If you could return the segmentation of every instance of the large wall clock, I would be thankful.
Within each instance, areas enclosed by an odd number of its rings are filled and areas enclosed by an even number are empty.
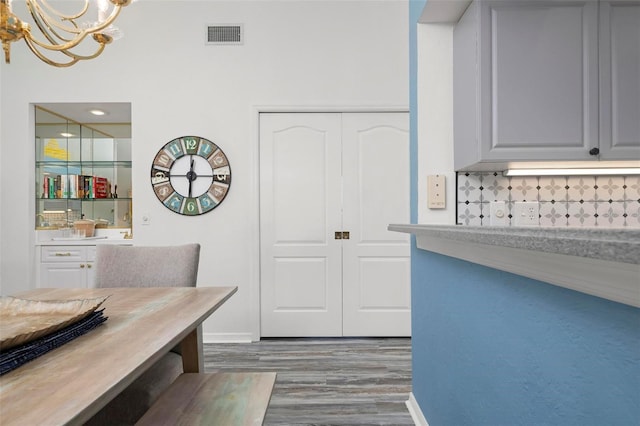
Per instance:
[[[154,158],[151,170],[151,183],[158,199],[169,209],[179,214],[186,215],[200,215],[208,212],[220,205],[228,193],[231,182],[231,171],[228,159],[222,150],[215,144],[209,140],[196,136],[184,136],[172,140],[164,145],[158,152]]]

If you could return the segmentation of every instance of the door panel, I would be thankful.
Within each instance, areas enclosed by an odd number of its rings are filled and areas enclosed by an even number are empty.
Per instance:
[[[410,217],[408,116],[403,113],[369,113],[364,114],[346,114],[343,118],[343,183],[344,187],[343,222],[345,230],[351,231],[350,239],[343,242],[343,334],[351,336],[410,336],[410,239],[409,235],[387,231],[389,223],[409,223]]]
[[[299,311],[325,311],[327,307],[327,297],[329,283],[327,277],[327,259],[323,257],[315,258],[279,258],[274,259],[275,265],[274,276],[275,298],[275,312],[284,312],[288,310]],[[304,286],[299,285],[304,282]]]
[[[327,184],[325,180],[326,169],[328,165],[326,156],[329,141],[325,132],[308,127],[297,127],[278,131],[273,136],[272,158],[274,167],[271,175],[273,179],[273,203],[276,244],[325,244],[327,232],[327,208],[332,206],[327,206]]]
[[[359,262],[359,298],[358,309],[362,311],[381,312],[385,311],[389,312],[406,311],[410,305],[410,291],[409,286],[397,285],[407,281],[410,277],[410,262],[408,258],[402,257],[391,258],[387,257],[360,257]]]
[[[341,228],[340,124],[340,114],[274,114],[260,115],[260,164],[261,300],[261,335],[266,336],[340,336],[342,327],[341,258],[341,243],[333,239],[333,232]]]

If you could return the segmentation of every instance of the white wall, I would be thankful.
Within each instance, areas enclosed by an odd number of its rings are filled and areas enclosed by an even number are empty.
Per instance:
[[[132,102],[133,135],[133,212],[135,245],[202,243],[198,286],[238,285],[240,290],[204,326],[209,338],[256,338],[259,332],[258,209],[257,107],[261,106],[379,107],[408,105],[408,8],[405,0],[367,1],[139,1],[125,9],[117,24],[125,33],[125,38],[109,46],[100,58],[63,70],[40,63],[21,42],[12,46],[12,64],[1,64],[0,199],[0,279],[2,295],[34,287],[34,155],[33,132],[30,123],[30,103],[44,102]],[[149,182],[150,165],[157,150],[173,138],[188,134],[200,135],[220,144],[229,158],[234,176],[231,190],[223,204],[214,211],[199,217],[181,217],[162,206],[154,195]],[[204,26],[213,23],[244,23],[245,37],[244,46],[205,46]],[[149,226],[140,225],[143,214],[152,218]]]
[[[417,32],[418,68],[418,223],[441,224],[455,224],[456,194],[456,176],[453,165],[453,49],[453,24],[418,24]],[[446,209],[427,209],[427,175],[444,174],[446,189]]]
[[[3,198],[5,197],[0,196],[0,240],[2,240],[3,219]],[[3,251],[0,245],[0,271],[5,269],[3,257]],[[3,80],[2,76],[4,67],[0,66],[0,94],[4,93],[2,92],[2,84]],[[2,145],[2,140],[1,135],[0,138],[0,165],[2,164],[3,152]],[[3,287],[3,274],[0,272],[0,295],[4,293],[2,291]],[[3,106],[4,102],[4,97],[0,97],[0,117],[2,117]],[[0,167],[0,190],[4,189],[1,184],[2,182],[2,168]],[[2,134],[2,120],[0,120],[0,135]]]

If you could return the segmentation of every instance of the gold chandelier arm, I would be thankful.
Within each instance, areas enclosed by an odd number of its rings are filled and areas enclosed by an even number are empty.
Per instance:
[[[103,51],[106,45],[105,43],[99,43],[98,48],[93,54],[89,55],[77,55],[72,52],[68,51],[61,52],[72,59],[68,62],[57,62],[47,57],[41,52],[38,49],[38,45],[32,43],[32,40],[25,38],[26,43],[29,48],[39,59],[48,64],[53,66],[60,67],[68,67],[76,63],[81,60],[87,60],[92,59],[100,55]]]
[[[84,5],[81,11],[74,15],[66,15],[60,12],[55,8],[49,4],[48,0],[39,0],[43,7],[38,7],[39,11],[45,9],[64,20],[72,21],[79,18],[85,14],[88,10],[89,6],[89,0],[84,0]],[[27,4],[34,4],[38,5],[37,1],[33,0],[27,0]]]
[[[34,22],[40,30],[44,37],[53,45],[57,44],[56,39],[66,42],[70,41],[70,39],[61,36],[49,23],[55,24],[55,20],[43,12],[37,4],[30,2],[27,5]],[[76,34],[80,32],[75,22],[69,21],[73,24],[73,28],[61,28],[68,33]]]
[[[83,0],[83,4],[78,13],[64,14],[52,6],[48,0],[24,0],[33,21],[40,32],[39,39],[35,38],[30,24],[24,22],[11,11],[11,0],[0,0],[0,39],[5,55],[5,62],[10,64],[10,46],[13,42],[23,38],[28,47],[39,59],[48,64],[59,67],[68,67],[82,60],[93,59],[102,53],[106,45],[119,36],[119,32],[112,24],[120,14],[122,8],[130,4],[133,0],[97,0],[97,21],[78,21],[93,9],[89,6],[95,0]],[[89,34],[98,44],[93,53],[87,54],[79,54],[72,51],[86,39]],[[66,56],[69,60],[65,62],[59,62],[55,59],[50,59],[48,52],[55,52]]]
[[[103,22],[90,29],[80,29],[74,21],[69,21],[74,25],[72,27],[61,25],[53,18],[45,13],[33,0],[29,0],[29,5],[32,16],[36,24],[49,43],[36,40],[30,32],[25,35],[25,39],[28,39],[39,46],[45,49],[55,51],[64,51],[73,48],[82,42],[87,35],[97,33],[106,28],[118,17],[123,5],[114,5],[112,12]],[[52,26],[71,34],[75,34],[74,39],[68,39],[59,35]],[[56,43],[56,38],[66,43],[60,44]],[[35,10],[30,7],[34,4]]]

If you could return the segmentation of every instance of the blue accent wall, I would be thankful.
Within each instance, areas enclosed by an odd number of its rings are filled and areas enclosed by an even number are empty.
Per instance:
[[[418,249],[412,241],[412,298],[413,394],[430,426],[490,425],[495,426],[535,425],[586,426],[616,425],[627,426],[640,425],[640,309],[583,294],[524,277]],[[411,143],[412,160],[411,217],[414,224],[417,219],[417,82],[416,24],[426,1],[411,0],[409,10],[410,27]]]
[[[413,392],[430,426],[447,425],[560,425],[564,426],[613,425],[628,426],[640,424],[640,310],[524,277],[422,250],[416,249],[412,255]]]

